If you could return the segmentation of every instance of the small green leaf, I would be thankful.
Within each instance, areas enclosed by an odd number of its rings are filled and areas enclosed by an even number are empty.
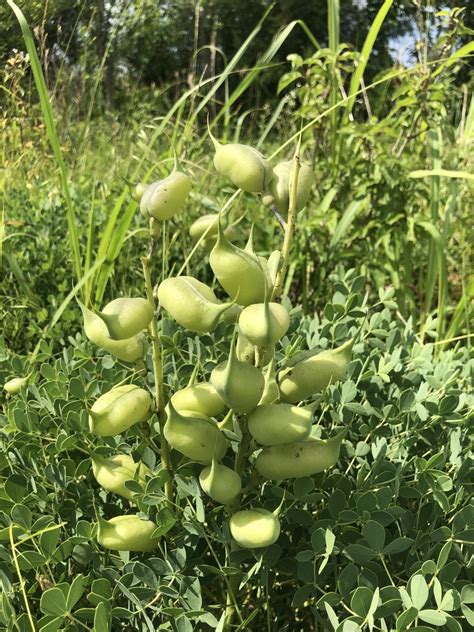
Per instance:
[[[464,604],[461,604],[461,608],[462,612],[468,623],[472,626],[474,626],[474,611]]]
[[[72,609],[82,597],[84,590],[84,579],[83,575],[79,574],[74,579],[69,589],[66,602],[67,610],[71,611]]]
[[[337,629],[339,625],[339,621],[337,616],[334,610],[330,604],[326,602],[324,604],[328,617],[333,628],[335,630]]]
[[[428,609],[419,611],[419,618],[423,621],[437,626],[445,624],[447,619],[445,614],[436,610]]]
[[[111,628],[111,617],[109,616],[109,612],[110,608],[103,602],[102,602],[97,605],[95,610],[94,619],[94,632],[110,632]]]
[[[427,600],[429,595],[429,591],[428,586],[424,577],[420,574],[413,576],[410,582],[409,592],[413,603],[413,606],[419,610],[424,606]]]
[[[383,551],[385,555],[394,555],[402,552],[406,550],[411,547],[413,543],[413,539],[406,537],[400,537],[387,544],[387,545]]]
[[[349,544],[344,551],[347,557],[357,563],[362,564],[371,560],[376,557],[376,553],[369,548],[365,546],[357,544]]]
[[[405,632],[406,628],[415,620],[418,614],[418,610],[414,607],[410,607],[410,608],[404,611],[397,619],[396,624],[396,628],[397,632]]]
[[[474,603],[474,584],[468,584],[464,586],[463,587],[461,591],[461,602],[464,604],[470,604]]]
[[[383,551],[385,540],[385,530],[383,526],[377,522],[373,520],[369,520],[362,528],[362,533],[370,548],[375,551],[379,553]]]
[[[351,610],[361,617],[365,618],[369,612],[372,601],[373,595],[373,591],[368,588],[364,586],[359,586],[354,592],[351,599]]]
[[[42,594],[40,602],[40,606],[41,612],[46,615],[50,615],[55,617],[60,616],[64,616],[68,612],[65,595],[61,589],[56,587],[52,587]]]

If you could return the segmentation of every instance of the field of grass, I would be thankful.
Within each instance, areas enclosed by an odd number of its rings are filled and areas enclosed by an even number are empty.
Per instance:
[[[474,44],[457,45],[460,16],[447,12],[448,35],[431,44],[411,67],[395,65],[366,83],[372,50],[393,2],[383,1],[359,52],[339,42],[339,2],[328,1],[328,47],[321,48],[306,25],[294,21],[282,28],[250,68],[240,61],[258,40],[262,23],[257,24],[220,74],[188,86],[167,86],[151,95],[131,83],[127,106],[97,112],[93,103],[104,75],[100,73],[73,100],[73,79],[62,73],[51,83],[31,29],[18,7],[8,0],[22,30],[26,52],[13,52],[2,76],[2,166],[0,382],[25,377],[23,384],[3,390],[0,425],[0,631],[37,631],[243,630],[357,632],[362,630],[466,632],[474,627],[472,463],[472,317],[473,311],[472,242],[474,106],[471,83],[459,79],[474,53]],[[263,257],[270,263],[261,303],[279,302],[289,315],[289,327],[270,344],[249,343],[219,391],[214,369],[234,355],[239,329],[225,316],[203,326],[217,303],[207,301],[195,327],[182,325],[195,301],[191,294],[168,307],[155,290],[168,277],[192,276],[213,289],[217,301],[237,303],[253,269],[258,283]],[[260,443],[248,428],[255,404],[239,407],[263,375],[281,417],[289,403],[311,406],[311,466],[301,474],[272,479],[258,470]],[[257,148],[272,165],[291,160],[289,202],[285,223],[261,200],[266,191],[243,191],[213,161],[212,133],[223,144],[240,143]],[[118,297],[144,297],[155,314],[147,328],[145,351],[130,363],[86,330],[81,304],[95,317],[106,304]],[[227,405],[204,421],[194,408],[194,426],[176,433],[198,443],[212,440],[194,434],[203,424],[219,435],[208,460],[191,456],[170,431],[170,396],[191,384],[210,381]],[[143,390],[151,400],[146,415],[120,433],[103,436],[94,431],[88,416],[98,397],[124,383]],[[148,211],[135,195],[135,185],[167,178],[176,166],[191,178],[191,191],[173,218],[156,222],[159,235],[150,235]],[[236,295],[226,286],[208,240],[196,241],[189,228],[200,216],[216,213],[245,264],[230,276],[241,279]],[[105,545],[98,526],[116,516],[135,515],[154,522],[156,545],[148,552]],[[275,512],[280,534],[255,548],[239,543],[230,525],[237,511]],[[91,467],[91,460],[122,454],[150,468],[144,477],[128,473],[120,495],[104,487]],[[239,475],[244,488],[227,503],[216,502],[199,481],[203,466],[213,459]],[[294,400],[285,397],[285,372],[301,366],[313,349],[308,381],[329,378]],[[278,73],[278,95],[264,107],[243,109],[245,99],[269,73]],[[276,63],[280,49],[303,26],[312,53]],[[315,178],[305,207],[296,214],[298,169],[307,164]],[[327,368],[315,352],[332,352],[352,338],[352,352],[341,369]],[[340,436],[337,453],[330,455],[327,441]],[[227,453],[216,458],[217,442],[226,441]],[[259,523],[250,535],[258,540],[264,529]]]

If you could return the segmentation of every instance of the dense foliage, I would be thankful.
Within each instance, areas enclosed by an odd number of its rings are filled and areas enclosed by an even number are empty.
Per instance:
[[[340,3],[326,3],[279,2],[261,23],[268,3],[182,2],[29,3],[24,7],[39,43],[40,65],[23,24],[29,56],[9,48],[23,48],[10,7],[0,9],[4,56],[1,189],[3,196],[0,379],[4,385],[0,420],[0,629],[10,631],[246,630],[356,632],[363,630],[468,632],[474,626],[472,464],[472,280],[470,268],[474,109],[466,67],[474,49],[469,38],[469,8],[435,12],[425,3]],[[212,381],[215,369],[232,354],[236,326],[220,316],[221,303],[239,300],[240,279],[225,279],[208,255],[218,232],[196,244],[205,214],[221,212],[222,232],[235,244],[268,260],[289,233],[283,222],[291,196],[279,202],[277,184],[270,186],[271,201],[259,194],[276,163],[291,160],[300,141],[301,164],[308,170],[308,200],[297,219],[279,306],[291,319],[274,350],[279,379],[301,351],[332,349],[355,339],[345,378],[303,398],[312,408],[313,434],[326,438],[345,431],[335,465],[323,472],[281,481],[265,480],[255,474],[255,454],[243,454],[248,410],[226,416],[225,435],[231,446],[220,465],[238,469],[245,486],[236,506],[216,503],[204,489],[201,464],[173,449],[170,464],[163,452],[164,402],[194,381]],[[151,295],[151,274],[160,306],[143,363],[117,359],[115,341],[93,344],[84,317],[116,298]],[[100,434],[87,417],[97,400],[116,385],[148,391],[156,406],[151,418],[114,435]],[[159,525],[157,546],[149,553],[104,549],[103,521],[137,512]],[[280,536],[265,548],[236,547],[228,522],[237,509],[274,510],[279,507]],[[96,463],[113,455],[144,464],[146,475],[121,483],[122,497],[97,482]],[[388,55],[390,38],[409,29],[414,15],[420,35],[415,66],[393,65]],[[243,178],[232,157],[211,162],[210,154],[232,141],[252,144],[267,157],[240,148],[237,155],[257,161],[257,172]],[[206,322],[197,321],[175,278],[205,282]],[[173,214],[161,196],[165,179],[181,193]],[[140,204],[135,184],[154,182]],[[162,379],[157,379],[156,343],[160,339]],[[183,180],[170,175],[174,164],[189,175]],[[149,308],[143,308],[141,329],[149,323]],[[259,350],[251,362],[264,363]]]

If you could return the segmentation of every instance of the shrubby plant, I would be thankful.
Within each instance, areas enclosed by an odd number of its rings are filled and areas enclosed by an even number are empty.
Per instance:
[[[261,153],[247,145],[232,143],[223,146],[211,136],[216,151],[214,161],[217,172],[245,191],[265,195],[265,201],[285,216],[283,252],[276,250],[267,259],[254,252],[252,230],[244,250],[231,242],[225,235],[220,214],[205,223],[203,232],[192,225],[190,232],[203,241],[217,224],[217,238],[209,254],[209,262],[216,279],[230,300],[221,303],[212,289],[191,275],[163,279],[154,294],[151,290],[150,256],[142,258],[148,298],[116,298],[100,310],[92,312],[83,306],[85,332],[90,340],[125,361],[140,362],[147,345],[141,344],[142,355],[128,353],[139,346],[131,342],[149,325],[153,360],[155,398],[153,405],[147,390],[132,384],[115,386],[96,400],[89,411],[90,432],[100,437],[114,437],[149,417],[153,406],[157,419],[161,474],[166,480],[164,508],[172,508],[176,504],[175,473],[182,464],[191,461],[202,465],[198,480],[202,491],[215,503],[224,505],[230,548],[263,549],[277,542],[281,528],[279,516],[285,505],[284,492],[279,505],[272,513],[260,505],[259,495],[266,479],[280,481],[321,473],[337,463],[344,431],[323,440],[321,425],[312,423],[314,407],[293,407],[344,378],[350,362],[353,339],[338,349],[322,351],[317,349],[301,352],[276,368],[275,347],[290,328],[290,314],[278,300],[286,272],[297,211],[305,206],[310,194],[313,173],[307,165],[300,166],[299,159],[277,165],[275,172]],[[155,293],[159,304],[178,324],[195,333],[212,332],[223,319],[233,325],[228,356],[214,368],[206,381],[198,381],[169,395],[165,393],[161,344],[155,317]],[[176,168],[166,179],[134,189],[144,216],[149,219],[152,245],[161,231],[154,222],[168,220],[182,209],[191,188],[191,179]],[[105,548],[118,551],[144,552],[157,547],[161,526],[157,515],[157,524],[134,515],[119,515],[107,521],[99,517],[98,542]],[[143,464],[135,463],[128,455],[118,453],[105,460],[99,455],[92,455],[94,477],[103,488],[133,501],[133,493],[127,493],[127,479],[144,484]],[[227,630],[232,624],[238,603],[240,572],[230,580],[227,590],[227,609],[221,622]]]
[[[5,629],[186,630],[200,629],[349,630],[463,630],[472,625],[469,549],[473,509],[469,506],[468,415],[473,402],[467,387],[472,364],[463,348],[447,350],[435,361],[432,345],[422,345],[411,322],[398,325],[392,289],[379,291],[379,303],[368,308],[364,278],[338,268],[332,275],[333,295],[321,317],[303,317],[301,308],[280,299],[296,216],[299,164],[293,161],[287,218],[275,208],[285,229],[283,247],[264,258],[254,251],[251,236],[245,248],[238,248],[225,233],[223,211],[207,225],[215,240],[209,258],[220,287],[213,289],[191,276],[173,276],[152,286],[153,245],[162,226],[150,222],[151,254],[142,258],[146,297],[117,297],[98,311],[81,305],[88,342],[79,334],[54,362],[46,342],[40,349],[37,375],[15,358],[7,374],[30,375],[18,392],[11,392],[2,424],[0,467],[4,483],[0,501],[1,582],[3,591],[0,618]],[[194,236],[205,244],[206,231]]]

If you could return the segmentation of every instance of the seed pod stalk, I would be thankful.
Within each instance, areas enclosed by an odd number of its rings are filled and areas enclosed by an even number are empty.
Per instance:
[[[163,368],[161,346],[159,337],[156,317],[154,315],[149,326],[152,349],[152,359],[155,382],[155,391],[156,413],[158,417],[160,432],[160,441],[162,466],[171,474],[172,470],[171,461],[170,447],[164,435],[164,426],[166,421],[165,408],[165,401],[163,383]],[[151,276],[151,260],[150,256],[145,256],[141,258],[143,269],[145,284],[146,296],[155,314],[155,301],[153,295],[153,290]],[[165,483],[165,492],[169,503],[173,503],[173,480],[171,475]]]

